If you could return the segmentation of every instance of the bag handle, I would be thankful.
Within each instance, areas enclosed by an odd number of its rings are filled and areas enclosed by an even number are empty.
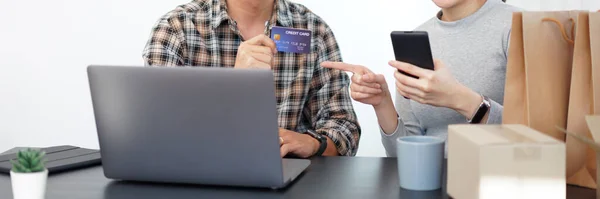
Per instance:
[[[574,45],[574,39],[569,38],[562,23],[556,19],[552,18],[543,18],[542,21],[545,21],[552,22],[558,25],[561,31],[563,38],[570,44]],[[572,37],[576,36],[575,35],[575,21],[572,17],[568,20],[572,23],[571,32]]]

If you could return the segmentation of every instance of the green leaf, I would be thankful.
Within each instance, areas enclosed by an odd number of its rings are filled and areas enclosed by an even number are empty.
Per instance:
[[[17,154],[17,159],[24,159],[24,156],[23,151],[19,151]]]
[[[40,157],[38,158],[33,160],[31,165],[33,166],[31,167],[35,167],[39,165],[44,166],[45,162],[45,161],[44,157]]]
[[[46,160],[45,159],[45,152],[41,151],[42,152],[39,152],[37,157],[31,162],[36,164],[32,164],[32,167],[34,167],[38,165],[42,165],[43,168]]]
[[[39,150],[32,150],[34,149],[30,150],[31,156],[32,158],[36,158],[44,156],[46,154],[43,151]]]
[[[19,173],[26,173],[26,168],[20,164],[18,162],[14,161],[11,160],[11,161],[13,165],[13,171]]]
[[[24,159],[25,160],[29,159],[29,153],[25,151],[22,151],[21,154],[22,158],[21,156],[20,159]]]
[[[30,168],[31,166],[30,162],[28,160],[24,159],[18,159],[19,164],[23,166],[23,167]]]
[[[31,167],[31,172],[39,172],[44,170],[43,164],[42,166],[41,164],[36,166],[32,168]]]
[[[32,161],[31,159],[30,166],[28,167],[32,168],[37,167],[39,164],[40,166],[41,160],[38,156],[38,158],[34,158]]]
[[[20,165],[18,161],[14,160],[9,160],[10,162],[13,166],[16,165]]]
[[[30,151],[26,153],[27,155],[27,160],[30,161],[34,158],[34,152]]]
[[[11,170],[15,172],[18,172],[16,167],[17,167],[18,164],[19,163],[12,160],[9,160],[12,166],[12,169]]]

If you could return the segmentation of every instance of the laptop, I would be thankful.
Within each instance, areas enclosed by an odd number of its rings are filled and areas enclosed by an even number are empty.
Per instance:
[[[107,178],[121,180],[172,183],[180,183],[271,188],[275,189],[284,187],[300,175],[310,164],[310,160],[302,159],[282,159],[280,155],[274,78],[270,70],[250,70],[223,68],[193,67],[136,67],[114,66],[89,66],[87,69],[104,173]]]

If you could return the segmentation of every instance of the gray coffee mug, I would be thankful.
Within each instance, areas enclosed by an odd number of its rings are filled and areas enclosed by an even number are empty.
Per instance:
[[[442,174],[444,155],[444,139],[436,137],[426,136],[405,136],[397,139],[397,152],[398,170],[400,187],[405,189],[421,191],[434,190],[441,188],[442,184]]]

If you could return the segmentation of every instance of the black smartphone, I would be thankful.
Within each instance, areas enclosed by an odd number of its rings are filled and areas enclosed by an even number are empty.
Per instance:
[[[412,64],[419,67],[431,70],[434,70],[434,64],[429,40],[428,33],[424,31],[393,31],[391,34],[392,43],[396,60]],[[402,74],[416,78],[418,77],[411,75],[399,70]]]

